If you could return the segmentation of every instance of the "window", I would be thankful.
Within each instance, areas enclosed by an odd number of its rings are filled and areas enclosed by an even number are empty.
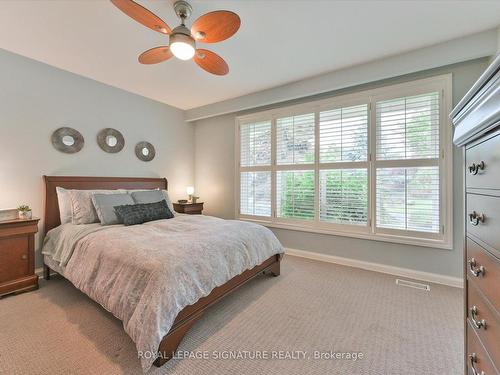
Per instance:
[[[451,109],[451,75],[437,77],[381,88],[295,106],[244,116],[237,119],[237,152],[239,164],[236,176],[238,217],[245,220],[254,220],[269,226],[444,248],[451,248],[452,231],[451,224],[451,128],[447,121],[447,114]]]

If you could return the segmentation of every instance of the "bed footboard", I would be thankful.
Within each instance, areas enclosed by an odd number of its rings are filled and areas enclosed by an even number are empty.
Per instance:
[[[202,315],[206,309],[239,287],[252,279],[257,275],[261,273],[268,273],[274,276],[280,276],[280,264],[283,254],[276,254],[269,258],[261,264],[236,276],[224,284],[216,288],[207,296],[202,298],[192,305],[186,307],[180,312],[175,320],[173,325],[168,334],[164,337],[159,346],[159,356],[154,363],[155,366],[160,367],[173,357],[183,338],[189,329]]]

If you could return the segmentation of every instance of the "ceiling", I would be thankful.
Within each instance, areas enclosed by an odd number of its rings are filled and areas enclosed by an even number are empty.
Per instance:
[[[146,66],[137,63],[137,56],[146,49],[168,43],[168,38],[137,23],[122,13],[107,0],[17,0],[2,2],[0,8],[0,48],[8,50],[116,87],[184,109],[188,109],[236,97],[334,70],[422,47],[495,27],[500,24],[500,1],[321,1],[275,0],[191,1],[194,11],[188,25],[201,14],[218,9],[232,10],[240,15],[243,24],[237,34],[224,42],[204,45],[222,56],[229,63],[230,71],[226,77],[214,76],[202,70],[192,61],[185,62],[175,59],[156,65]],[[160,16],[172,27],[179,25],[169,0],[157,1],[137,1]]]

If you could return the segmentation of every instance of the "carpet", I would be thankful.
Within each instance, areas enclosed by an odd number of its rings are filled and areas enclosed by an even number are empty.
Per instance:
[[[184,374],[287,374],[421,375],[428,374],[455,375],[463,373],[463,357],[462,289],[432,284],[429,292],[395,285],[394,276],[285,255],[280,277],[260,275],[208,310],[189,332],[180,346],[179,357],[158,368],[154,367],[147,373],[151,375]],[[3,298],[0,302],[0,374],[135,374],[142,374],[134,344],[124,331],[121,322],[62,278],[56,277],[49,281],[41,280],[40,290]]]

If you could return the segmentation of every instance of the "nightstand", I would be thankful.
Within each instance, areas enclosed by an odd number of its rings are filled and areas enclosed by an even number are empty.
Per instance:
[[[34,219],[24,220],[19,219],[0,222],[0,298],[5,295],[12,293],[16,293],[33,290],[38,288],[38,277],[34,271],[34,235],[38,230],[38,218],[32,218]]]
[[[175,211],[179,213],[190,214],[202,214],[203,208],[203,202],[198,202],[200,203],[173,203],[174,209]]]

